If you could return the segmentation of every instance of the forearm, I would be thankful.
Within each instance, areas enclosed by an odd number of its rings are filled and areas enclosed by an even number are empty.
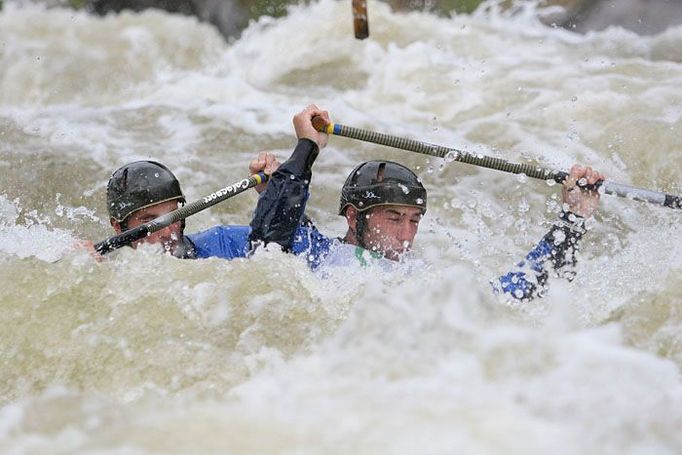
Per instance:
[[[292,239],[303,215],[308,197],[308,191],[310,180],[312,176],[312,166],[318,154],[318,145],[308,139],[300,139],[290,158],[274,172],[264,192],[260,195],[254,215],[250,225],[252,229],[249,239],[251,243],[258,242],[268,243],[273,242],[280,244],[287,251],[291,249]]]
[[[577,262],[577,253],[580,240],[585,231],[584,226],[584,219],[569,212],[562,212],[550,230],[543,238],[512,271],[500,277],[493,285],[496,292],[501,292],[519,300],[529,300],[544,294],[551,268],[555,273],[570,280],[575,276],[574,267]]]

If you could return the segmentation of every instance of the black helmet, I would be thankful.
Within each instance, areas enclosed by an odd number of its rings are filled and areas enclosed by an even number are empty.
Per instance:
[[[411,170],[400,164],[390,161],[378,160],[363,163],[357,166],[349,175],[342,188],[340,202],[339,215],[344,215],[346,208],[350,205],[359,211],[363,211],[378,205],[397,205],[418,207],[426,211],[427,203],[427,193],[419,179]]]
[[[108,183],[107,190],[107,205],[110,216],[121,223],[133,212],[156,204],[172,200],[185,201],[179,182],[175,176],[166,166],[154,161],[137,161],[123,166],[113,173]]]

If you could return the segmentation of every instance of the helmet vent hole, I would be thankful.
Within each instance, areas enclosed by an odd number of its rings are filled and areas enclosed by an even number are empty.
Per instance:
[[[377,182],[383,182],[384,178],[384,174],[386,165],[386,163],[382,162],[379,166],[377,172]]]

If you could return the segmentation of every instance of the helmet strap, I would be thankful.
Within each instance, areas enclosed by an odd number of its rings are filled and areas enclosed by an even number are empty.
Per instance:
[[[356,220],[356,228],[354,232],[356,241],[359,246],[366,249],[364,238],[364,233],[366,228],[367,222],[366,214],[363,212],[357,211]]]
[[[356,209],[354,206],[350,205],[349,207],[344,208],[342,215],[345,217],[348,223],[348,231],[346,235],[346,240],[359,246],[365,248],[363,239],[366,226],[366,214]],[[347,210],[354,210],[355,225],[351,226],[351,217]]]

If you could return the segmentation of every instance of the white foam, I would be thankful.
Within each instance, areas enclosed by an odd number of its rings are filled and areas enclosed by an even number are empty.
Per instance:
[[[355,41],[348,3],[326,0],[293,8],[285,19],[259,19],[234,43],[224,44],[214,30],[191,19],[160,13],[124,14],[98,18],[66,10],[4,9],[0,14],[0,40],[7,43],[0,62],[0,113],[2,160],[0,211],[0,265],[7,274],[31,273],[32,286],[15,279],[0,290],[4,330],[13,341],[0,355],[6,405],[0,413],[0,448],[19,452],[186,453],[442,453],[679,454],[682,396],[676,339],[681,262],[679,216],[673,211],[606,197],[585,239],[577,277],[572,283],[552,280],[548,298],[510,307],[492,297],[488,281],[505,272],[544,235],[560,201],[558,186],[335,137],[317,158],[308,209],[323,233],[342,236],[346,223],[335,214],[340,184],[356,162],[379,157],[401,161],[418,172],[429,191],[429,207],[414,246],[429,267],[410,276],[345,270],[326,280],[309,271],[303,260],[270,249],[243,261],[181,261],[146,250],[123,249],[101,264],[78,257],[62,261],[59,267],[21,258],[55,259],[69,247],[72,237],[90,238],[103,232],[104,186],[113,168],[133,159],[158,158],[179,174],[189,198],[244,176],[249,159],[261,148],[274,149],[283,161],[294,144],[291,116],[311,101],[330,110],[333,121],[507,159],[567,169],[575,160],[596,167],[618,182],[674,192],[679,183],[680,28],[649,38],[615,28],[582,36],[541,25],[528,5],[511,14],[496,10],[442,18],[423,13],[395,13],[383,2],[369,2],[371,38]],[[193,230],[215,223],[248,223],[257,198],[249,192],[188,221]],[[667,331],[641,330],[629,338],[621,334],[637,320],[603,325],[616,311],[652,297],[661,312],[641,317]],[[69,390],[74,403],[41,394],[56,378]],[[72,181],[49,172],[55,161],[76,167]],[[61,213],[59,228],[34,221]],[[73,410],[87,407],[86,417]]]

